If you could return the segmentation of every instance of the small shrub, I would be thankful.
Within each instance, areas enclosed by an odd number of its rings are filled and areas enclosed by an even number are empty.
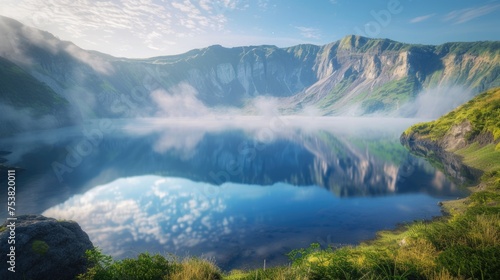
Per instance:
[[[131,280],[159,280],[168,279],[169,275],[176,269],[176,265],[171,263],[161,255],[151,255],[147,253],[143,253],[138,256],[137,259],[126,259],[119,261],[113,262],[111,256],[105,255],[98,249],[86,251],[86,255],[90,265],[91,266],[86,273],[82,274],[77,277],[78,280],[120,280],[124,279]]]
[[[102,254],[101,250],[98,248],[94,248],[94,249],[86,251],[86,257],[89,264],[89,268],[86,273],[78,275],[77,278],[79,280],[98,280],[113,279],[111,272],[107,271],[113,262],[111,256],[106,255]]]
[[[152,256],[147,253],[141,253],[137,259],[125,259],[121,261],[116,262],[110,267],[110,271],[111,271],[115,279],[125,279],[150,280],[160,280],[167,276],[172,272],[173,268],[169,263],[163,256],[159,255],[154,255]]]

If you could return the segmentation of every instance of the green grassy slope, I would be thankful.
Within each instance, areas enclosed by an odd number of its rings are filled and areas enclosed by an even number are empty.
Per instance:
[[[3,111],[0,117],[0,137],[9,136],[27,129],[38,129],[70,124],[78,117],[71,110],[69,102],[55,92],[47,85],[39,81],[12,62],[0,56],[0,107]],[[52,121],[47,122],[48,118]]]
[[[0,102],[7,104],[15,108],[28,108],[32,110],[35,115],[39,116],[53,113],[58,110],[62,109],[70,104],[56,93],[47,85],[38,81],[32,76],[16,65],[3,57],[0,57]]]
[[[411,134],[420,138],[428,139],[433,141],[437,141],[443,138],[450,130],[454,125],[458,125],[466,121],[470,122],[472,129],[465,138],[470,142],[474,142],[474,140],[480,133],[491,133],[495,141],[500,138],[500,88],[495,88],[485,92],[435,121],[416,124],[405,131],[405,135]]]

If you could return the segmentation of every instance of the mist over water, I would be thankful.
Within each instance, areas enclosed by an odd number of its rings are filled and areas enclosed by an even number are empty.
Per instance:
[[[1,117],[2,124],[0,126],[11,125],[8,129],[14,129],[21,131],[30,131],[40,129],[47,129],[52,128],[56,126],[58,122],[55,117],[46,115],[42,117],[36,116],[30,109],[26,108],[17,108],[4,104],[0,104],[0,110],[2,113],[2,119]],[[6,131],[6,129],[0,128],[2,131]]]

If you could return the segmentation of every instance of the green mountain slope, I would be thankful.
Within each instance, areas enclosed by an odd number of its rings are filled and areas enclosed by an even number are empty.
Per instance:
[[[47,128],[54,127],[71,123],[71,114],[70,105],[68,101],[61,97],[47,85],[39,81],[21,68],[7,59],[0,57],[0,105],[2,109],[0,130],[0,136],[10,135],[28,129]]]
[[[40,116],[46,114],[51,114],[64,108],[69,105],[68,101],[61,97],[45,84],[39,81],[15,64],[0,56],[0,100],[2,103],[10,105],[16,108],[28,108],[32,109],[35,116]]]
[[[418,145],[439,148],[460,155],[465,163],[475,168],[485,171],[493,171],[500,170],[500,88],[495,88],[485,92],[440,118],[432,122],[416,124],[405,131],[401,138],[403,144],[411,148]]]

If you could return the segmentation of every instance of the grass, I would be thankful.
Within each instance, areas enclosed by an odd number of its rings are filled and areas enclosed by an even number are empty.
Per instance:
[[[343,97],[344,92],[346,92],[355,80],[356,78],[356,74],[352,74],[354,75],[349,77],[348,79],[344,79],[335,85],[335,86],[330,92],[330,93],[323,97],[318,104],[319,108],[323,109],[327,109],[328,108],[334,104]]]
[[[396,108],[399,104],[403,104],[411,98],[415,92],[417,87],[415,78],[407,77],[398,80],[394,80],[390,81],[375,89],[369,96],[369,97],[362,102],[362,107],[366,112],[371,113],[378,111],[388,111]]]
[[[191,279],[195,280],[212,279],[222,279],[222,273],[220,269],[215,265],[215,263],[209,260],[196,258],[187,258],[180,262],[176,270],[172,275],[170,279]]]
[[[491,144],[482,146],[477,143],[474,143],[468,147],[456,151],[456,154],[460,155],[464,157],[464,164],[471,166],[487,172],[496,170],[500,170],[500,151],[497,149],[495,144]]]

